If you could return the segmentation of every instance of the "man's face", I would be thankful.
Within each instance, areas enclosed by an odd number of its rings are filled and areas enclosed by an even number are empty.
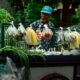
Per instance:
[[[45,23],[47,23],[50,17],[50,15],[45,13],[41,13],[41,20]]]

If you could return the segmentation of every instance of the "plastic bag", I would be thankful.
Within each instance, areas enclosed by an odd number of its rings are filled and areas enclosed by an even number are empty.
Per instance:
[[[11,24],[6,31],[6,35],[11,36],[13,35],[13,28]]]
[[[70,48],[74,49],[75,48],[79,48],[80,44],[80,35],[77,31],[73,31],[72,33],[71,31],[71,39],[70,44]]]
[[[25,33],[25,29],[23,25],[21,24],[23,23],[19,23],[18,33],[20,34],[24,34]]]
[[[7,58],[7,62],[4,67],[3,70],[3,72],[0,72],[0,80],[23,80],[23,77],[25,73],[25,67],[19,68],[21,69],[16,68],[16,67],[12,60],[8,57]],[[2,65],[2,64],[1,63],[1,65]]]
[[[44,33],[43,39],[47,39],[45,40],[49,39],[47,40],[51,39],[52,35],[53,37],[53,33],[51,29],[50,30],[47,24],[44,24],[44,28],[42,32]]]
[[[38,45],[37,36],[34,30],[30,27],[29,26],[26,30],[26,32],[25,39],[28,45],[37,45],[37,43]]]
[[[16,27],[14,25],[13,20],[10,24],[10,25],[6,31],[6,35],[10,36],[15,37],[18,35],[18,31]]]
[[[63,44],[64,40],[64,38],[63,34],[64,36],[63,29],[61,26],[60,29],[57,33],[58,33],[58,36],[57,43],[62,42]]]
[[[71,40],[71,36],[70,38],[71,32],[67,31],[65,31],[63,36],[64,36],[65,41],[68,42]]]
[[[44,27],[43,32],[45,32],[47,34],[53,35],[53,33],[51,29],[49,29],[47,24],[45,24]]]

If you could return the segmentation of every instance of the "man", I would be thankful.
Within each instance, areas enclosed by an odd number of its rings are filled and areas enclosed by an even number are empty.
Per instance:
[[[46,50],[47,51],[55,46],[55,42],[56,40],[55,35],[55,31],[53,23],[52,24],[49,20],[53,11],[53,9],[49,6],[44,6],[41,11],[41,19],[36,21],[29,25],[31,26],[32,26],[32,27],[36,32],[39,31],[43,32],[44,28],[46,33],[47,28],[48,30],[52,30],[50,31],[49,31],[47,39],[43,38],[45,39],[41,39],[41,41],[40,48]]]

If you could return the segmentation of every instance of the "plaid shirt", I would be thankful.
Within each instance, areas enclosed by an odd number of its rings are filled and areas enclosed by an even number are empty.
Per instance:
[[[49,40],[43,40],[43,38],[40,45],[40,49],[43,49],[47,51],[51,48],[54,48],[56,39],[55,35],[55,31],[54,24],[49,21],[47,24],[49,29],[51,29],[53,33],[53,35],[51,39]],[[42,32],[44,28],[44,22],[43,24],[41,20],[38,20],[30,24],[35,31],[38,29],[40,29]]]

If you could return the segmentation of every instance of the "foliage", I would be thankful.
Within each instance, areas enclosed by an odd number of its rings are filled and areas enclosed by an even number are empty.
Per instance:
[[[22,10],[21,12],[20,10],[16,12],[14,16],[15,18],[16,23],[17,22],[21,22],[21,19],[25,16],[23,15],[22,14]]]
[[[55,16],[52,16],[50,19],[50,20],[54,25],[58,23],[57,22]]]
[[[9,3],[10,3],[11,6],[13,10],[13,15],[15,19],[15,22],[23,21],[24,16],[24,12],[23,3],[26,1],[22,0],[5,0]]]
[[[0,23],[8,23],[12,18],[13,20],[13,18],[9,12],[7,10],[0,8]]]
[[[58,7],[60,2],[62,1],[60,0],[54,0],[52,7],[57,8]]]
[[[6,53],[8,57],[9,56],[11,58],[9,55],[12,54],[12,55],[16,55],[15,58],[18,54],[18,56],[20,60],[20,64],[21,62],[20,66],[23,65],[26,67],[25,74],[25,78],[24,76],[25,79],[24,80],[28,79],[26,80],[29,80],[29,74],[30,76],[29,72],[30,74],[29,64],[28,57],[26,53],[22,50],[14,47],[7,46],[5,47],[0,49],[0,56],[1,54],[6,55]]]
[[[5,1],[11,2],[13,0],[7,0]]]
[[[39,19],[40,17],[40,12],[42,5],[35,2],[29,2],[25,9],[25,21],[29,23],[30,23],[34,21]]]
[[[53,9],[58,6],[58,5],[60,1],[60,0],[55,1],[54,4],[52,1],[52,5],[48,4],[50,3],[50,0],[48,2],[47,0],[45,1],[43,0],[44,1],[45,2],[47,3],[43,3],[43,4],[33,0],[34,1],[30,1],[27,5],[26,7],[25,5],[25,11],[24,9],[25,17],[25,21],[29,24],[36,20],[40,19],[40,12],[41,8],[45,5],[48,5],[52,7]],[[57,22],[55,18],[53,17],[51,17],[50,20],[54,23],[56,24]],[[42,1],[41,0],[41,3]]]
[[[80,22],[80,9],[79,9],[74,13],[76,14],[72,15],[71,19],[71,23],[74,24],[76,24]]]
[[[53,8],[56,8],[59,5],[59,3],[61,0],[39,0],[38,2],[37,0],[30,0],[30,1],[27,1],[28,3],[25,2],[25,5],[24,5],[24,11],[21,10],[19,9],[20,10],[14,11],[15,13],[14,13],[14,16],[16,21],[21,21],[22,19],[25,20],[25,22],[27,22],[29,24],[32,23],[33,21],[40,19],[40,11],[43,6],[47,5],[53,7]],[[56,19],[54,17],[51,17],[51,19],[50,19],[51,21],[56,24],[57,22]],[[12,2],[12,0],[6,0],[11,3]],[[17,5],[14,6],[19,7]],[[13,7],[14,9],[15,10],[15,7]],[[17,2],[19,2],[19,0]],[[22,21],[23,23],[24,21]],[[14,1],[15,2],[15,1]],[[24,18],[25,18],[25,19]]]

